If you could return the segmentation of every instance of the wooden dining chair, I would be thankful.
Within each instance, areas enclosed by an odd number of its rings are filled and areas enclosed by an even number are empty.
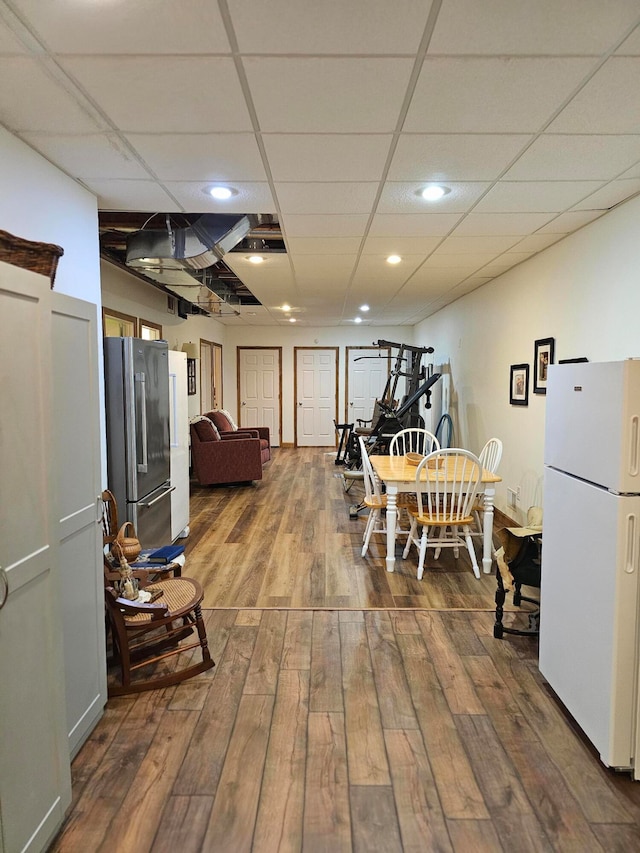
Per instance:
[[[387,496],[382,492],[382,488],[369,458],[365,436],[358,436],[362,464],[363,480],[365,493],[362,504],[369,509],[363,539],[363,545],[361,553],[362,558],[367,554],[372,533],[387,533],[385,512],[387,505]],[[399,517],[397,517],[396,530],[396,536],[408,536],[408,529],[402,528]],[[398,507],[402,507],[406,504],[399,495]]]
[[[421,454],[425,456],[440,448],[439,442],[435,435],[426,429],[413,427],[401,430],[393,436],[389,444],[389,456],[402,456],[409,452]]]
[[[483,468],[494,474],[497,472],[501,460],[503,449],[503,445],[500,439],[493,437],[488,440],[481,451],[478,457]],[[478,494],[473,508],[473,512],[475,523],[475,527],[472,531],[472,536],[480,537],[484,537],[484,527],[483,523],[484,509],[484,495]]]
[[[405,560],[413,543],[419,550],[417,578],[422,579],[427,548],[431,547],[439,550],[445,547],[453,548],[454,556],[458,559],[460,546],[467,548],[476,578],[481,578],[469,527],[474,521],[472,510],[476,494],[482,475],[482,467],[478,458],[468,451],[460,449],[445,449],[435,451],[420,462],[416,470],[415,507],[409,506],[408,511],[412,519],[408,540],[402,555]],[[435,468],[435,476],[429,476],[428,484],[422,477],[425,470],[430,473]],[[437,538],[431,534],[437,530],[439,534]]]

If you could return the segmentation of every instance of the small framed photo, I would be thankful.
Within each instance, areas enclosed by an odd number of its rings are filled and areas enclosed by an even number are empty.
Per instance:
[[[529,364],[518,364],[510,366],[510,405],[528,406],[529,373]]]
[[[553,338],[535,340],[534,345],[534,370],[533,393],[538,394],[546,394],[547,378],[548,366],[554,363],[554,346],[555,342]]]

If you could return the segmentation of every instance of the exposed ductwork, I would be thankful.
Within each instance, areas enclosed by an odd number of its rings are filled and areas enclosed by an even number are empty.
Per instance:
[[[171,215],[167,214],[165,218],[166,225],[165,229],[143,228],[128,235],[126,245],[126,265],[159,283],[178,296],[191,302],[203,306],[206,311],[217,313],[220,303],[228,301],[227,294],[219,292],[220,288],[216,277],[207,273],[207,269],[214,266],[229,252],[262,225],[273,225],[274,217],[269,214],[204,214],[186,227],[172,226]],[[209,295],[203,297],[204,288],[209,290]]]

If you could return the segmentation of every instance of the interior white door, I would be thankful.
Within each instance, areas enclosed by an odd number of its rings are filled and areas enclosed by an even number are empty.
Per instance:
[[[52,362],[54,387],[52,428],[54,440],[54,475],[57,486],[56,509],[57,536],[59,547],[59,570],[64,646],[67,723],[70,755],[74,756],[101,717],[107,700],[104,616],[104,590],[99,499],[101,490],[100,451],[100,403],[98,382],[97,323],[96,305],[54,292],[52,296]]]
[[[269,427],[272,446],[280,446],[280,400],[281,350],[277,348],[263,348],[251,349],[238,347],[239,404],[238,408],[239,426],[243,427],[262,426]]]
[[[175,540],[183,531],[188,534],[189,518],[189,430],[187,380],[187,353],[169,350],[169,354],[170,446],[170,476],[172,489],[171,496],[171,540]]]
[[[212,348],[209,342],[200,340],[200,399],[201,399],[200,412],[205,413],[211,411],[215,408],[214,401],[213,385],[212,362]]]
[[[296,446],[335,446],[336,436],[334,421],[337,416],[337,351],[333,349],[308,349],[296,348]]]
[[[359,348],[347,347],[346,407],[345,422],[355,424],[358,419],[367,420],[371,419],[376,400],[381,399],[388,379],[390,367],[390,348],[367,347]]]
[[[55,490],[52,462],[51,293],[48,279],[40,275],[0,262],[0,333],[5,353],[19,353],[19,358],[5,358],[2,363],[3,396],[0,438],[0,600],[0,670],[0,778],[1,848],[7,853],[44,850],[63,820],[71,798],[70,768],[65,715],[65,683],[57,537],[53,513]]]

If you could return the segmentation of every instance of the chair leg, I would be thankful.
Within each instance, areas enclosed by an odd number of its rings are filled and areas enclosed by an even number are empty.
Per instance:
[[[439,535],[438,539],[444,539],[446,536],[446,529],[448,528],[444,527],[440,527]],[[440,555],[441,551],[441,547],[436,547],[434,551],[434,559],[438,559]]]
[[[361,556],[364,557],[368,551],[370,539],[374,528],[379,516],[380,512],[377,508],[370,511],[365,530],[365,536]]]
[[[412,517],[411,525],[408,536],[406,544],[402,554],[402,558],[406,559],[409,553],[411,545],[415,543],[416,534],[417,528],[417,524],[416,519]]]
[[[480,573],[477,561],[477,559],[471,536],[471,532],[469,526],[465,525],[463,529],[465,540],[471,561],[474,574],[477,579],[480,579]]]
[[[421,580],[423,576],[427,546],[428,526],[422,526],[422,533],[420,541],[419,558],[417,574],[417,579]]]

